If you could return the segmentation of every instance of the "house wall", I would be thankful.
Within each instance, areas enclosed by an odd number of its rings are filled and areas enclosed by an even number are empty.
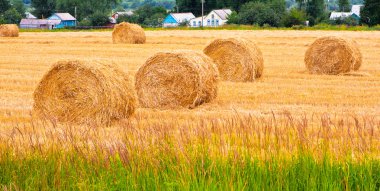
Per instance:
[[[60,21],[62,22],[58,25],[54,26],[54,28],[58,28],[58,29],[66,27],[75,27],[76,25],[76,21],[74,20],[70,20],[72,21]],[[58,16],[54,15],[53,15],[47,19],[51,20],[61,20]]]
[[[210,27],[216,27],[224,25],[227,21],[228,20],[223,20],[213,11],[211,12],[207,15],[205,19],[206,23],[205,26]]]
[[[228,20],[223,20],[213,11],[212,11],[204,18],[203,25],[206,27],[216,27],[221,26],[226,24]],[[195,18],[197,19],[192,19],[190,22],[191,27],[200,27],[199,22],[200,21],[203,19],[199,18]],[[194,21],[196,21],[196,25],[194,25]]]
[[[203,24],[201,24],[202,23],[202,19],[200,18],[194,18],[196,19],[191,19],[190,22],[190,27],[199,27]],[[203,22],[204,27],[206,24],[207,24],[205,20]]]
[[[50,27],[46,25],[36,24],[25,24],[20,25],[20,28],[25,29],[47,29],[49,28],[50,30]]]

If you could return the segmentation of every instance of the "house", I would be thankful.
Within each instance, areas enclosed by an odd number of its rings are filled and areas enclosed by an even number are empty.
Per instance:
[[[205,17],[198,17],[190,20],[190,27],[198,27],[202,26],[202,19],[203,21],[203,25],[204,27],[207,23],[206,22],[206,17],[208,16],[203,16]]]
[[[37,19],[37,17],[36,17],[32,14],[29,12],[25,12],[25,18],[28,19]]]
[[[203,26],[208,27],[216,27],[224,25],[227,23],[229,15],[231,15],[232,11],[229,9],[222,9],[218,10],[215,10],[211,11],[208,15],[203,18]],[[200,17],[190,20],[190,26],[193,27],[200,27],[202,22],[202,18]]]
[[[337,12],[333,11],[330,16],[330,20],[334,20],[341,19],[349,18],[349,17],[353,18],[358,21],[360,20],[360,15],[361,7],[364,5],[352,5],[351,11],[349,12]]]
[[[57,28],[55,27],[61,23],[61,20],[57,20],[39,19],[22,19],[20,22],[20,28],[27,29],[52,29]]]
[[[177,27],[182,23],[187,22],[196,17],[191,13],[171,13],[164,19],[163,23],[163,27]]]
[[[116,19],[116,21],[119,17],[120,16],[132,16],[134,14],[133,11],[126,11],[124,12],[116,12],[112,14],[112,18]]]
[[[114,25],[116,24],[119,17],[122,16],[132,16],[134,14],[133,11],[127,11],[125,12],[117,12],[113,13],[111,17],[109,17],[110,25]]]
[[[363,5],[352,5],[351,12],[352,13],[353,13],[360,17],[361,7],[362,9]]]
[[[56,13],[54,14],[47,19],[50,20],[59,20],[61,21],[57,26],[56,24],[55,28],[74,27],[76,26],[76,18],[74,18],[71,14],[67,13]]]

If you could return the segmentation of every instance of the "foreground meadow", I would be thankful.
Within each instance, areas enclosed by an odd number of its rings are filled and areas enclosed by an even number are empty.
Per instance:
[[[116,190],[126,189],[221,190],[306,189],[315,190],[380,190],[380,32],[262,31],[148,31],[146,45],[112,45],[111,32],[21,33],[19,38],[0,38],[0,189],[30,190],[65,189],[103,190],[109,188]],[[52,64],[61,59],[102,59],[117,64],[133,77],[145,60],[157,52],[184,49],[200,51],[213,39],[238,36],[248,38],[256,42],[263,52],[265,68],[263,78],[253,83],[220,82],[219,95],[215,101],[191,110],[185,109],[164,111],[139,108],[133,117],[108,127],[77,126],[58,124],[54,121],[39,121],[30,117],[33,104],[32,94],[39,81]],[[363,54],[363,65],[360,71],[370,75],[366,76],[340,76],[308,75],[303,62],[304,52],[317,37],[335,35],[356,39]]]

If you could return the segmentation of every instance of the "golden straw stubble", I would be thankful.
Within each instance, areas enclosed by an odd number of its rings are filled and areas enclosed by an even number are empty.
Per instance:
[[[305,54],[305,64],[310,73],[315,74],[326,74],[333,75],[342,74],[358,70],[362,63],[362,56],[360,51],[356,42],[352,40],[339,37],[329,36],[319,38],[309,47]]]
[[[60,61],[54,65],[52,67],[41,80],[34,93],[34,112],[44,119],[63,122],[82,124],[110,125],[112,121],[130,117],[134,113],[136,106],[136,97],[134,88],[129,79],[128,75],[115,65],[106,63],[104,61],[94,60],[81,61],[75,60],[69,60],[67,61]]]
[[[115,25],[112,35],[113,43],[118,44],[116,43],[135,44],[144,44],[146,41],[146,37],[144,29],[140,26],[139,25],[126,22],[122,22],[122,23]]]
[[[19,35],[19,29],[17,25],[13,24],[2,24],[4,25],[0,25],[0,37],[18,37]]]
[[[204,54],[192,51],[177,51],[173,52],[164,52],[158,53],[147,60],[145,64],[137,71],[135,85],[139,99],[139,102],[142,107],[151,108],[194,108],[194,107],[213,100],[217,97],[218,83],[218,78],[219,74],[217,68],[213,63],[211,59]]]
[[[213,41],[204,49],[204,53],[213,59],[219,70],[222,79],[227,81],[248,82],[254,81],[255,79],[259,78],[263,75],[264,65],[264,61],[263,56],[261,51],[255,43],[247,39],[241,38],[229,38],[227,39],[217,39]]]

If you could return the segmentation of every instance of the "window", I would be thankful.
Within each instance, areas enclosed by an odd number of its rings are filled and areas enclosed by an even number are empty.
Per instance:
[[[215,17],[214,14],[211,15],[212,19],[216,18]]]
[[[212,20],[211,23],[212,26],[215,26],[215,20]]]
[[[210,26],[210,19],[207,20],[207,25]]]
[[[216,22],[216,26],[219,26],[219,20],[217,18]]]
[[[199,21],[198,24],[200,27],[202,25],[201,21]]]
[[[196,26],[196,21],[193,21],[193,26]]]

